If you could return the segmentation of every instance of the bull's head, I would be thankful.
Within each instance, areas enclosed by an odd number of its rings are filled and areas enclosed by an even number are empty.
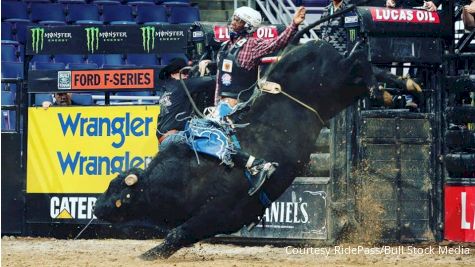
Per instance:
[[[144,182],[139,180],[143,172],[141,169],[132,169],[128,171],[120,174],[110,182],[108,189],[97,199],[94,210],[94,214],[100,219],[114,223],[119,222],[123,222],[135,219],[140,216],[140,213],[144,211],[145,188]]]

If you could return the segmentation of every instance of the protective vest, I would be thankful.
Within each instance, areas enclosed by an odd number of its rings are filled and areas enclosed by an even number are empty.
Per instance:
[[[257,68],[250,70],[241,67],[237,60],[237,56],[248,39],[245,38],[240,40],[227,49],[228,41],[223,44],[218,55],[219,60],[217,66],[219,73],[217,80],[220,90],[220,95],[225,97],[238,98],[238,94],[242,91],[250,87],[257,79]]]

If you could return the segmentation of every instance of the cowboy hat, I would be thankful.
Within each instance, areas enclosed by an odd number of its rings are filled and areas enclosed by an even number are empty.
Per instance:
[[[186,61],[182,58],[173,58],[169,63],[168,65],[167,65],[160,71],[159,76],[160,79],[165,79],[169,78],[171,74],[178,71],[183,68],[187,66],[187,65]]]

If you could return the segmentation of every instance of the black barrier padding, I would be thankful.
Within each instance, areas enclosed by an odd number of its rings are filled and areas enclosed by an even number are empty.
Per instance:
[[[450,130],[446,132],[445,137],[446,144],[449,149],[460,151],[465,150],[471,149],[475,149],[475,131],[465,130],[467,129],[462,129],[460,130]]]
[[[469,173],[475,172],[475,154],[448,154],[444,156],[444,160],[446,167],[447,171],[451,174],[456,174],[450,176],[462,177]]]
[[[1,212],[2,216],[1,229],[2,234],[21,234],[22,232],[24,221],[24,215],[25,199],[23,191],[25,187],[25,173],[21,166],[21,153],[20,149],[21,145],[21,135],[18,133],[2,133],[1,136],[2,145],[1,154],[2,152],[1,167],[2,170],[1,175],[1,197],[2,205]]]
[[[473,106],[459,106],[457,107],[449,107],[446,109],[446,113],[447,119],[449,122],[456,123],[468,123],[475,122],[475,107]]]
[[[370,61],[374,63],[409,62],[414,63],[437,64],[442,62],[443,47],[441,39],[412,37],[368,37]],[[391,50],[391,54],[387,52]]]

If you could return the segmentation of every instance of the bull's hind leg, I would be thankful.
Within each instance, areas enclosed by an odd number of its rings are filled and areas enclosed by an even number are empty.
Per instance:
[[[231,218],[234,216],[221,216],[229,213],[229,207],[224,207],[225,203],[235,202],[235,199],[232,200],[220,198],[215,198],[213,201],[202,207],[200,211],[183,224],[173,229],[166,237],[163,243],[149,250],[140,256],[140,258],[145,260],[166,259],[168,258],[181,248],[189,246],[201,240],[223,233],[231,233],[238,230],[242,225],[242,221]]]

